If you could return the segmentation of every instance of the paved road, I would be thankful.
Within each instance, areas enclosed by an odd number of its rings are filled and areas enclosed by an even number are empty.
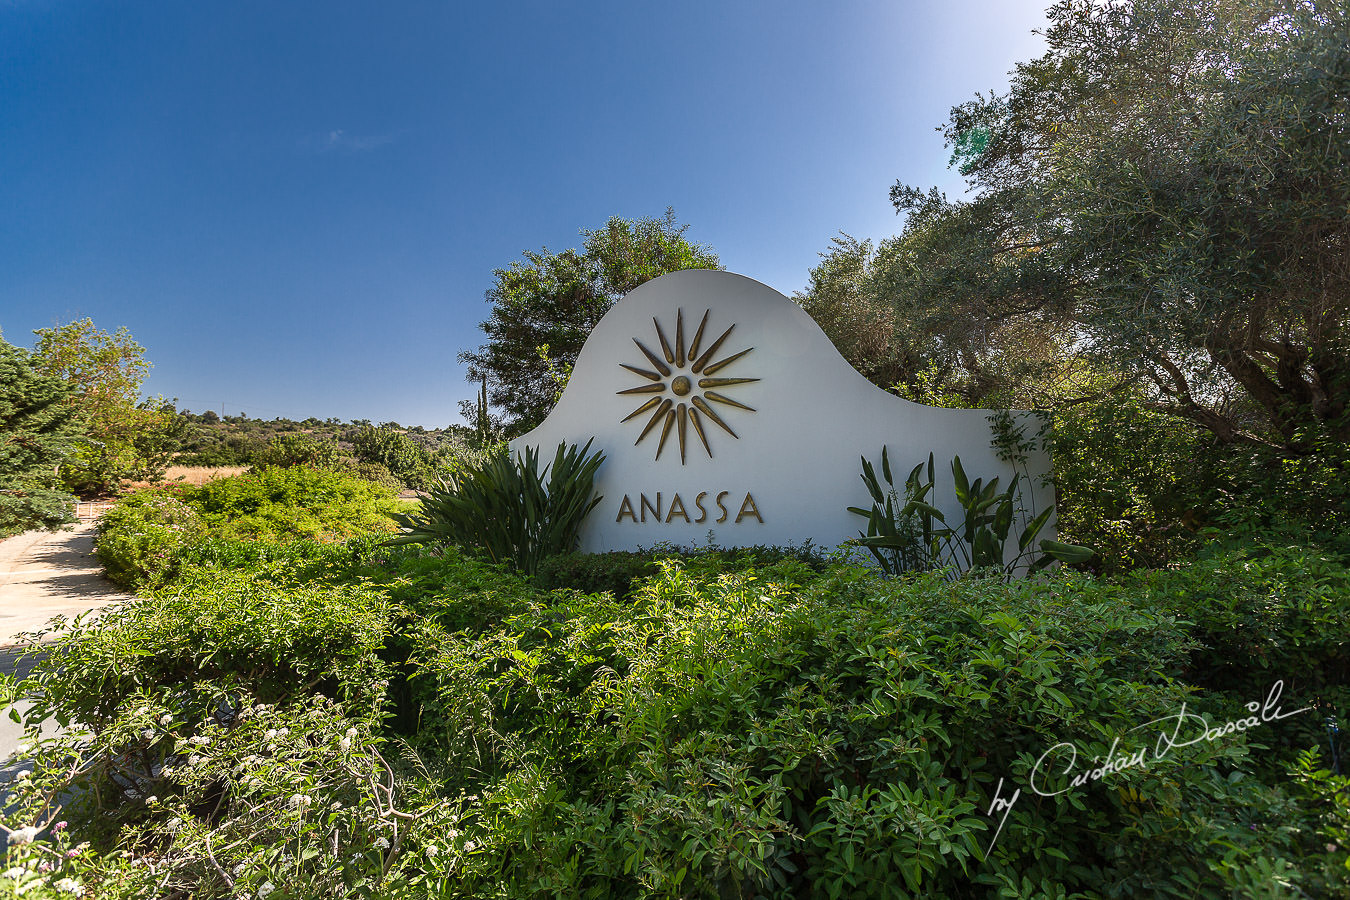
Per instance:
[[[62,615],[68,618],[130,598],[106,579],[93,552],[93,524],[79,524],[70,531],[51,532],[39,531],[28,532],[0,541],[0,671],[23,676],[33,667],[34,659],[21,654],[19,633],[41,630],[55,616]],[[0,783],[12,777],[14,766],[6,766],[17,750],[23,728],[11,721],[7,709],[0,709]],[[19,704],[22,713],[28,704]]]
[[[53,616],[71,616],[130,597],[102,576],[102,568],[93,554],[93,524],[79,524],[70,531],[32,531],[0,541],[0,648],[17,645],[19,633],[42,629]]]

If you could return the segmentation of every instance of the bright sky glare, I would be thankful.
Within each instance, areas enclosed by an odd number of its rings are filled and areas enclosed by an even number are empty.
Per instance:
[[[434,427],[459,422],[458,401],[475,394],[455,356],[478,343],[493,271],[534,248],[565,249],[612,216],[658,216],[672,206],[691,239],[717,250],[725,267],[792,295],[838,232],[879,239],[900,229],[887,192],[896,179],[957,194],[963,189],[935,127],[977,91],[1004,90],[1012,65],[1043,53],[1044,0],[951,0],[941,3],[864,0],[730,0],[656,4],[621,2],[210,2],[127,0],[0,0],[0,328],[9,342],[32,347],[32,330],[88,316],[107,331],[126,325],[155,365],[145,388],[190,408],[261,417],[368,419]]]

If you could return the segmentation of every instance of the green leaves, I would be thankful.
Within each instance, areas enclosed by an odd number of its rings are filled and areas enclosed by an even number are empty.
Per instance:
[[[560,443],[552,462],[540,472],[538,450],[528,447],[514,459],[502,453],[482,465],[459,474],[425,498],[418,513],[398,517],[403,531],[391,544],[455,544],[465,548],[482,550],[494,562],[509,564],[528,575],[536,571],[543,558],[575,551],[581,522],[602,498],[593,495],[594,475],[605,457],[599,452],[587,456],[592,440],[580,448]]]
[[[1015,474],[1005,491],[998,492],[999,478],[969,480],[958,455],[951,462],[954,491],[963,513],[959,528],[949,527],[941,510],[925,500],[934,489],[934,458],[929,454],[926,483],[919,480],[924,464],[915,465],[905,483],[905,502],[901,506],[891,474],[887,448],[883,446],[881,467],[886,487],[876,478],[876,470],[866,458],[862,458],[862,478],[874,503],[870,510],[848,506],[848,511],[868,519],[868,529],[850,543],[867,548],[884,572],[892,576],[907,571],[945,570],[953,577],[963,571],[995,569],[1006,578],[1023,571],[1039,571],[1054,562],[1081,563],[1094,555],[1090,548],[1041,539],[1039,557],[1030,549],[1053,515],[1053,506],[1030,517],[1021,506],[1020,474]],[[1023,522],[1014,553],[1008,553],[1008,542],[1015,520]]]

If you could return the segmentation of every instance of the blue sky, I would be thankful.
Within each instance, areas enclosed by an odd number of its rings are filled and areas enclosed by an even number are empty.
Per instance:
[[[1004,90],[1012,65],[1042,53],[1043,1],[952,0],[943,3],[782,0],[775,2],[608,3],[282,2],[0,0],[0,329],[9,342],[31,347],[33,329],[88,316],[106,330],[128,326],[154,366],[145,391],[233,415],[359,418],[439,427],[459,420],[457,401],[475,394],[455,356],[478,343],[493,271],[533,248],[565,249],[612,216],[658,216],[672,206],[693,240],[714,247],[726,267],[791,295],[838,232],[879,239],[899,230],[887,193],[895,180],[961,193],[936,126],[975,91]]]

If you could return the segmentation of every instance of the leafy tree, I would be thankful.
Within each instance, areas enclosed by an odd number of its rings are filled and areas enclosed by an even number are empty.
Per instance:
[[[362,426],[351,439],[353,453],[359,461],[384,466],[402,485],[415,489],[430,488],[435,482],[435,455],[397,428],[386,424],[376,427]]]
[[[1043,408],[1054,405],[1060,398],[1081,392],[1089,364],[1070,350],[1070,336],[1065,331],[1023,321],[961,321],[911,302],[910,294],[894,289],[910,264],[907,237],[884,239],[878,247],[845,235],[835,239],[831,248],[811,271],[808,289],[794,297],[822,328],[842,355],[862,374],[877,385],[912,400],[935,406]]]
[[[335,443],[317,439],[304,433],[282,433],[274,436],[266,447],[253,455],[253,468],[260,470],[268,468],[287,468],[299,466],[327,468],[333,468],[340,463],[342,455]]]
[[[1196,422],[1222,439],[1300,451],[1325,430],[1342,443],[1350,438],[1350,357],[1346,329],[1350,308],[1350,109],[1350,12],[1344,4],[1319,0],[1137,0],[1131,3],[1060,2],[1051,8],[1045,56],[1017,66],[1007,94],[978,98],[954,108],[943,133],[975,196],[959,202],[897,183],[891,194],[897,210],[908,213],[897,264],[888,268],[886,294],[946,342],[1012,325],[1070,335],[1074,346],[1140,378],[1149,387],[1148,406]]]
[[[710,249],[688,242],[684,237],[687,226],[677,224],[672,209],[662,218],[612,219],[602,228],[583,232],[583,247],[552,254],[547,249],[525,253],[524,259],[494,271],[495,284],[485,295],[493,310],[489,319],[480,324],[488,339],[478,350],[461,353],[470,380],[488,379],[490,402],[503,412],[506,430],[519,434],[537,425],[552,407],[560,390],[559,377],[564,380],[592,328],[620,297],[652,278],[681,269],[720,269],[719,259]],[[464,417],[478,422],[476,405],[466,401]]]
[[[73,497],[61,489],[57,468],[76,450],[79,432],[73,409],[67,401],[72,390],[63,380],[40,374],[26,350],[11,345],[0,337],[0,537],[35,527],[52,527],[72,520]]]
[[[159,399],[141,401],[140,387],[151,365],[144,359],[144,351],[124,326],[111,334],[98,328],[87,318],[61,326],[37,330],[38,339],[33,358],[39,372],[64,381],[73,388],[68,401],[88,438],[61,471],[68,487],[80,493],[102,493],[116,490],[123,479],[149,480],[161,477],[172,454],[178,446],[187,422],[170,405]]]

